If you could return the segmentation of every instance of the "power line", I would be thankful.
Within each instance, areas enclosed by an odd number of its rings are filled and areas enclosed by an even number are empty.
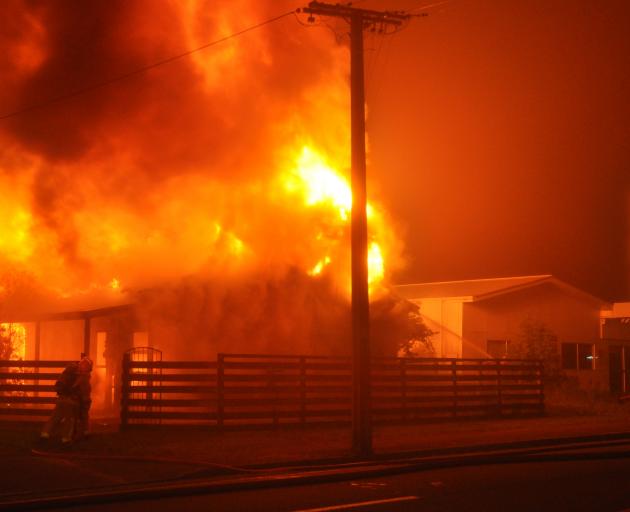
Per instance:
[[[373,49],[374,51],[372,58],[367,61],[365,83],[366,92],[371,91],[371,87],[373,79],[373,76],[379,60],[385,39],[384,37],[378,37],[378,43],[377,47]],[[376,37],[376,34],[372,32],[368,33],[373,36],[373,41]]]
[[[368,84],[371,87],[367,90],[370,97],[370,101],[374,102],[379,96],[384,82],[382,77],[387,75],[391,52],[390,52],[394,38],[395,38],[399,31],[394,31],[387,40],[382,51],[383,55],[383,59],[381,65],[381,73],[373,73],[378,76],[375,80]]]
[[[412,13],[414,13],[420,11],[427,10],[432,8],[441,6],[447,4],[451,2],[451,0],[442,0],[444,1],[433,2],[435,3],[428,4],[411,9],[407,12]]]
[[[51,98],[43,102],[35,104],[1,115],[0,120],[4,120],[35,110],[49,106],[95,90],[143,73],[150,70],[158,67],[186,57],[192,54],[222,43],[272,23],[292,14],[296,11],[293,10],[271,18],[198,47],[139,68],[129,72],[114,77],[104,81],[87,86],[57,97]]]

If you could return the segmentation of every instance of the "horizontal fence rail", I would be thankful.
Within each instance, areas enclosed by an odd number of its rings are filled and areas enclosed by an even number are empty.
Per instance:
[[[133,361],[128,357],[123,360],[121,426],[152,424],[191,424],[210,425],[222,428],[247,426],[325,423],[350,423],[352,413],[352,363],[350,358],[313,356],[266,356],[251,354],[219,354],[215,362],[173,361]],[[372,416],[374,424],[467,418],[539,415],[544,414],[544,395],[541,361],[522,360],[408,358],[373,359],[371,370]]]
[[[56,395],[54,385],[60,374],[71,361],[0,360],[0,420],[41,421],[51,413],[56,401]]]

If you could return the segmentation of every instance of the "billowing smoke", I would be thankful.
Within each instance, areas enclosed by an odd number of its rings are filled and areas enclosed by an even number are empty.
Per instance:
[[[335,293],[330,278],[312,279],[297,269],[291,269],[280,279],[249,278],[234,280],[228,283],[186,278],[175,285],[141,292],[137,298],[138,310],[137,319],[141,325],[149,325],[155,342],[169,358],[188,359],[211,359],[217,353],[265,353],[282,354],[347,355],[351,353],[351,319],[349,303],[345,297]],[[371,304],[371,353],[376,356],[393,356],[399,353],[430,355],[433,350],[429,340],[432,333],[419,318],[417,306],[388,294],[383,294]]]
[[[14,275],[27,275],[28,289],[46,296],[79,297],[114,291],[140,303],[142,313],[179,331],[175,339],[206,341],[218,350],[298,346],[305,351],[334,352],[340,338],[347,339],[349,276],[348,220],[349,194],[345,181],[349,164],[349,129],[348,52],[328,30],[302,28],[291,15],[178,60],[117,80],[133,71],[222,38],[297,7],[296,2],[245,0],[204,1],[102,0],[81,3],[62,0],[8,0],[0,4],[2,54],[0,58],[0,115],[19,112],[0,121],[0,182],[5,200],[0,206],[0,282],[15,283]],[[370,205],[370,266],[375,268],[373,288],[381,285],[385,265],[396,264],[400,246],[381,207]],[[4,303],[25,293],[4,291]],[[387,297],[384,286],[377,296]]]
[[[290,2],[202,2],[104,1],[73,3],[62,0],[23,2],[17,1],[2,2],[0,14],[4,20],[1,36],[4,58],[0,63],[4,84],[0,104],[2,113],[43,105],[2,121],[2,145],[9,148],[3,160],[10,160],[14,154],[28,154],[32,161],[21,170],[30,174],[29,198],[36,231],[41,228],[54,236],[54,248],[74,273],[87,266],[92,258],[82,254],[84,233],[92,226],[78,226],[77,212],[93,210],[105,203],[110,210],[119,207],[140,217],[154,214],[174,180],[192,175],[238,183],[270,175],[277,170],[280,144],[299,144],[302,140],[315,141],[322,150],[340,154],[334,147],[346,145],[346,127],[332,115],[324,131],[321,110],[342,111],[348,99],[336,97],[343,82],[343,55],[326,34],[301,29],[289,18],[232,39],[194,55],[64,101],[54,100],[222,37],[290,9]],[[1,161],[0,172],[8,174],[19,172],[10,162]],[[89,275],[89,267],[83,269],[81,281]]]
[[[276,147],[274,128],[292,118],[309,117],[307,95],[335,73],[333,55],[337,50],[324,34],[297,29],[289,20],[269,25],[183,59],[62,102],[50,101],[108,80],[242,29],[270,16],[290,10],[288,2],[221,1],[189,2],[101,0],[73,3],[61,0],[8,1],[0,6],[4,22],[1,35],[4,52],[1,73],[10,79],[4,83],[2,99],[3,112],[47,104],[3,122],[3,133],[44,160],[41,172],[58,178],[42,180],[42,200],[53,184],[66,185],[63,163],[90,162],[82,169],[109,191],[124,182],[122,193],[133,194],[136,186],[143,187],[175,175],[198,172],[224,177],[261,172],[273,161],[269,151]],[[112,160],[126,165],[117,169]]]

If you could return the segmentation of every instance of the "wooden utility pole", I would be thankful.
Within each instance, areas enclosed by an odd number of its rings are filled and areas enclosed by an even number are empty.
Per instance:
[[[351,55],[351,175],[352,201],[351,230],[352,325],[353,383],[353,448],[356,455],[362,457],[369,456],[372,452],[372,440],[370,394],[370,354],[369,331],[368,263],[366,167],[365,148],[365,105],[363,31],[368,28],[383,33],[387,26],[399,26],[410,17],[402,12],[378,11],[354,8],[349,5],[329,4],[313,1],[301,11],[310,15],[309,21],[314,21],[313,15],[342,18],[350,23]]]

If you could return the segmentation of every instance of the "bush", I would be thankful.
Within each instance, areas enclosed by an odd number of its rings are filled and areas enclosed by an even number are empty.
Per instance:
[[[561,370],[558,349],[558,338],[542,321],[528,317],[521,322],[520,331],[512,350],[512,357],[522,359],[533,359],[542,360],[544,365],[544,370],[543,377],[546,382],[559,382],[563,380],[563,374]]]
[[[434,357],[434,349],[430,338],[435,333],[425,325],[417,305],[404,299],[399,298],[392,294],[382,298],[370,305],[371,322],[370,329],[373,356],[424,357]]]

